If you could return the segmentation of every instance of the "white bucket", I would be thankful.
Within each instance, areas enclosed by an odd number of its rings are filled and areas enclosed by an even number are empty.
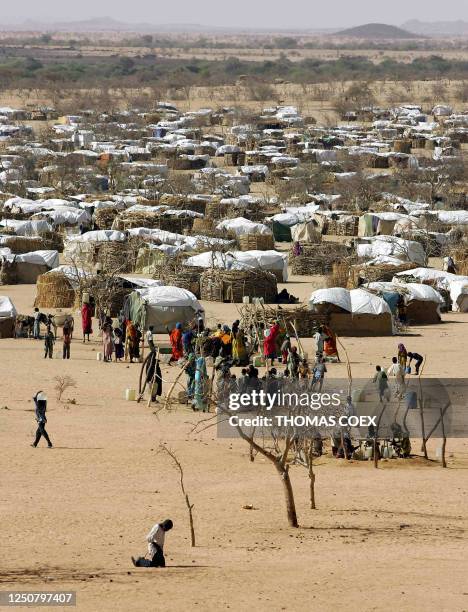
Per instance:
[[[103,361],[103,354],[102,352],[98,352],[97,351],[96,356],[97,361]]]
[[[128,401],[135,401],[136,397],[136,391],[135,389],[127,388],[125,391],[125,399]]]

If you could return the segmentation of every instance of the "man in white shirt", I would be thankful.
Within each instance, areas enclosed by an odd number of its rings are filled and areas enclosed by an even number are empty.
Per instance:
[[[165,567],[165,560],[163,552],[165,537],[165,533],[174,527],[171,519],[167,519],[162,522],[154,525],[146,537],[148,544],[148,556],[151,558],[141,557],[137,559],[131,557],[134,567]]]
[[[402,365],[398,361],[397,357],[392,357],[392,365],[388,368],[387,373],[387,377],[395,377],[395,394],[398,398],[402,396],[405,388],[405,371]]]
[[[323,328],[319,327],[317,332],[315,333],[313,337],[316,343],[316,354],[321,356],[323,355],[325,335],[323,332]]]

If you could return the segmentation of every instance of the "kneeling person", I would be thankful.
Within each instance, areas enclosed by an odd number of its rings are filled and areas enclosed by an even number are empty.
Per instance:
[[[137,567],[165,567],[165,560],[163,552],[165,536],[165,533],[173,528],[173,523],[169,518],[160,523],[156,523],[147,535],[148,547],[148,557],[139,557],[138,559],[132,558],[133,565]]]

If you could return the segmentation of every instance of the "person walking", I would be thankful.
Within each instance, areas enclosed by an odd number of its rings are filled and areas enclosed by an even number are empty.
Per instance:
[[[399,362],[397,357],[392,357],[392,364],[387,370],[387,377],[395,377],[395,393],[396,397],[402,397],[405,386],[405,370]]]
[[[81,313],[82,321],[83,341],[84,344],[86,337],[89,343],[90,339],[89,335],[93,333],[92,326],[92,308],[90,304],[86,302],[82,304]]]
[[[169,518],[159,523],[155,524],[147,535],[148,549],[148,556],[151,558],[144,557],[140,557],[136,559],[132,556],[131,558],[132,562],[135,567],[165,567],[165,558],[163,552],[166,532],[173,528],[173,522]]]
[[[47,421],[46,415],[47,403],[47,399],[46,394],[39,390],[33,398],[35,405],[35,416],[38,426],[36,433],[35,441],[30,445],[35,448],[43,436],[48,444],[48,448],[52,448],[52,443],[45,428]]]
[[[71,335],[71,331],[69,327],[65,326],[64,325],[63,332],[63,359],[70,359]]]

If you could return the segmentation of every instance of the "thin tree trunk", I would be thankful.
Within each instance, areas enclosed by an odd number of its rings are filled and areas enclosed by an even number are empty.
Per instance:
[[[447,467],[445,452],[446,450],[446,442],[447,440],[445,431],[444,418],[444,412],[441,408],[440,413],[441,413],[441,417],[442,439],[442,447],[441,451],[442,451],[441,455],[442,467],[445,468]]]
[[[298,524],[295,504],[294,495],[290,478],[289,471],[289,466],[284,466],[277,462],[274,463],[280,475],[282,481],[286,504],[287,516],[290,527],[298,528]]]
[[[310,508],[316,510],[315,491],[315,475],[313,467],[313,444],[311,440],[309,451],[308,464],[308,472],[310,483]]]
[[[196,546],[195,534],[193,518],[192,510],[194,506],[192,503],[191,505],[187,493],[185,493],[185,499],[189,515],[189,520],[191,539],[191,546],[194,547]]]

